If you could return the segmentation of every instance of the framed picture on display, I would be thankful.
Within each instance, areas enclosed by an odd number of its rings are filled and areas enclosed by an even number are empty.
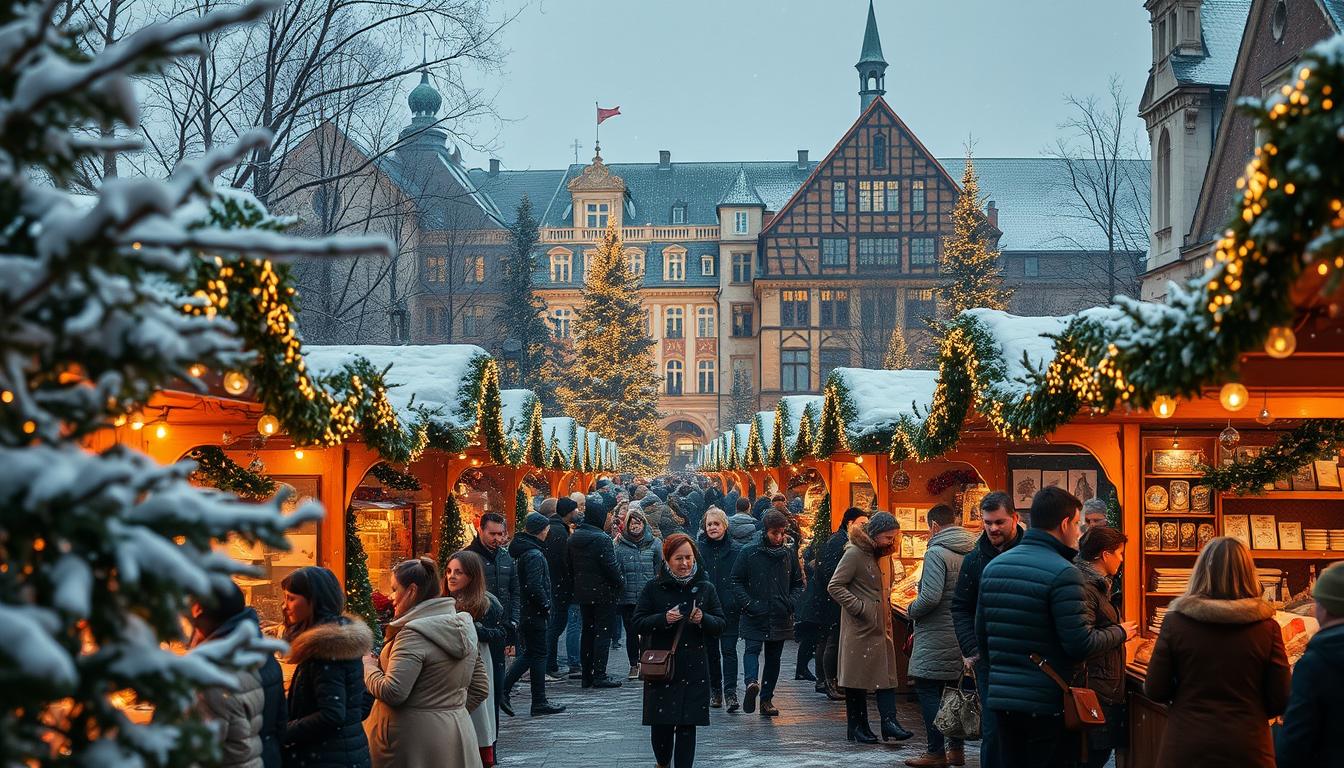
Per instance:
[[[1336,460],[1316,460],[1314,466],[1316,479],[1319,490],[1341,490],[1339,479],[1339,469]]]
[[[1012,474],[1012,483],[1014,504],[1017,509],[1029,509],[1035,494],[1042,488],[1042,471],[1038,469],[1013,469]]]
[[[850,506],[857,507],[863,510],[871,510],[875,501],[875,493],[871,484],[867,483],[852,483],[850,486]]]
[[[1317,490],[1317,485],[1314,467],[1310,464],[1306,464],[1291,474],[1291,480],[1292,490],[1297,491],[1312,491]]]
[[[1068,470],[1067,477],[1068,485],[1065,489],[1082,501],[1087,501],[1097,496],[1097,470]]]
[[[1065,470],[1042,470],[1042,488],[1052,486],[1067,489],[1069,484],[1068,477],[1068,472]]]

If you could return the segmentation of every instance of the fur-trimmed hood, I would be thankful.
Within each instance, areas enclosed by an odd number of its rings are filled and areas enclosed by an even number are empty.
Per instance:
[[[336,660],[358,660],[372,651],[372,631],[362,618],[346,613],[341,619],[316,625],[303,632],[292,640],[288,663],[297,665],[309,659]]]
[[[848,535],[847,547],[853,547],[861,550],[870,555],[874,554],[875,547],[873,541],[863,526],[858,526],[851,529]]]
[[[1276,611],[1271,604],[1259,597],[1230,600],[1219,600],[1188,595],[1171,600],[1168,610],[1201,622],[1216,624],[1249,624],[1273,617]]]

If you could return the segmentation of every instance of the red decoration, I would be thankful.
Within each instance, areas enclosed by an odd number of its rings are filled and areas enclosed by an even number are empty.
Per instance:
[[[934,495],[940,495],[945,491],[956,486],[977,484],[981,482],[979,476],[975,471],[967,469],[958,469],[945,472],[929,480],[927,487],[929,492]]]
[[[380,613],[388,610],[392,608],[392,602],[390,598],[380,591],[374,591],[372,598],[372,602],[375,609]]]
[[[619,106],[611,108],[601,108],[600,105],[597,109],[597,124],[599,125],[607,119],[621,114]]]

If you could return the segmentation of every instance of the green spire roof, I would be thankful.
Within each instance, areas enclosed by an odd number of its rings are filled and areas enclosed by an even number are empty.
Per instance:
[[[870,0],[867,22],[860,59],[858,65],[873,63],[886,63],[883,54],[872,0]]]
[[[415,87],[408,97],[408,103],[413,116],[435,116],[440,108],[442,101],[440,94],[430,84],[427,70],[422,72],[420,84]]]
[[[765,207],[765,204],[755,190],[753,186],[749,184],[744,168],[740,168],[734,183],[724,194],[717,203],[718,206],[754,206]]]

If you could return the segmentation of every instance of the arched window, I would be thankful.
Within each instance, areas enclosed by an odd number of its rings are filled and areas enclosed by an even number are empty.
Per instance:
[[[1171,225],[1171,145],[1168,131],[1164,127],[1159,137],[1156,168],[1157,180],[1155,198],[1156,222],[1158,229],[1163,229]]]
[[[668,307],[665,311],[665,331],[664,338],[673,339],[679,339],[684,337],[684,308],[680,307]]]
[[[886,136],[882,133],[878,133],[873,137],[872,152],[872,168],[876,170],[886,170],[888,162],[888,145]]]
[[[684,367],[682,362],[678,360],[669,360],[666,364],[665,388],[668,395],[682,395],[683,387]]]
[[[700,360],[697,364],[697,382],[698,386],[697,391],[702,394],[712,394],[715,390],[715,360]]]
[[[562,249],[556,249],[549,253],[550,274],[551,282],[556,283],[567,283],[571,281],[572,273],[572,255],[570,251]]]
[[[664,279],[670,281],[684,281],[685,277],[685,269],[686,253],[684,249],[678,248],[669,248],[664,251]]]

